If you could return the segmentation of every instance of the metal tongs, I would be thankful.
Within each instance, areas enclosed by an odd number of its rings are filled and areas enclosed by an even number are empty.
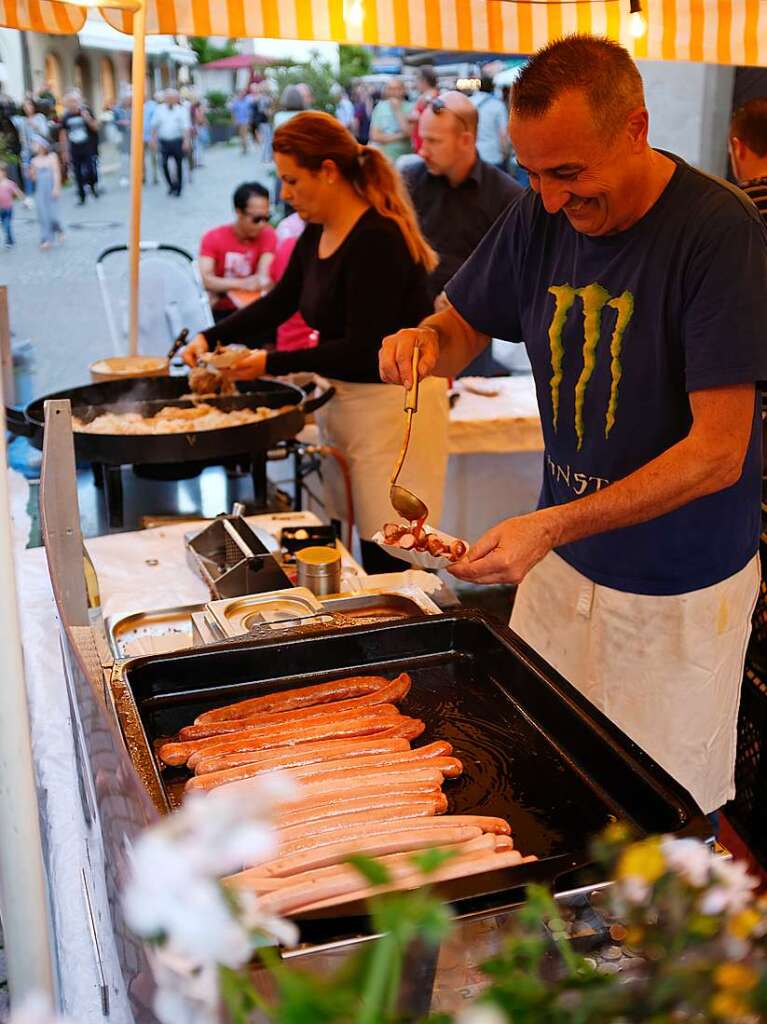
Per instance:
[[[418,369],[420,358],[420,348],[416,345],[413,352],[412,373],[412,386],[406,391],[404,407],[406,415],[406,425],[402,448],[395,463],[390,481],[390,503],[397,513],[408,522],[424,521],[428,515],[428,509],[424,502],[410,491],[396,482],[401,471],[406,455],[411,434],[413,416],[418,408],[418,390],[419,386]]]

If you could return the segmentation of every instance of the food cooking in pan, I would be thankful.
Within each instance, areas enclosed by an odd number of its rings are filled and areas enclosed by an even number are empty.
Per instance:
[[[190,407],[167,406],[160,409],[154,416],[146,417],[137,412],[104,412],[88,422],[73,416],[73,428],[76,432],[115,435],[155,435],[219,429],[255,423],[280,414],[283,410],[264,407],[236,409],[225,411],[203,402]]]
[[[275,858],[225,878],[226,885],[258,892],[264,909],[280,914],[301,913],[367,898],[372,892],[345,860],[355,852],[377,857],[390,869],[390,889],[415,888],[424,881],[410,859],[415,851],[438,846],[454,854],[429,880],[441,881],[514,866],[536,859],[514,849],[509,822],[495,816],[447,813],[449,781],[461,775],[463,766],[447,741],[437,739],[419,746],[412,745],[426,731],[424,721],[401,713],[398,706],[411,689],[411,678],[404,673],[391,680],[380,676],[358,676],[252,698],[206,712],[180,731],[176,739],[158,745],[158,757],[167,765],[185,765],[194,773],[185,786],[186,793],[203,792],[225,785],[236,786],[259,774],[278,769],[288,772],[300,786],[299,799],[280,805],[277,821],[280,847]]]

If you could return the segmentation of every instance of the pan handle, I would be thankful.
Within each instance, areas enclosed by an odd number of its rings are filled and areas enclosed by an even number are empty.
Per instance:
[[[300,405],[302,412],[307,416],[323,406],[334,397],[336,390],[334,386],[330,386],[314,397],[310,398],[305,398]]]
[[[21,436],[29,438],[33,437],[36,429],[34,425],[29,422],[23,410],[5,406],[6,429],[16,437]]]

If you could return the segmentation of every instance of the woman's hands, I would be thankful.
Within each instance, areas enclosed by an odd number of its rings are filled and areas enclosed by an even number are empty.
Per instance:
[[[261,349],[256,349],[249,352],[240,360],[236,364],[221,371],[230,380],[240,380],[244,381],[256,379],[264,375],[266,371],[267,352]]]
[[[182,355],[183,360],[190,368],[194,368],[197,364],[200,356],[209,351],[209,345],[207,340],[203,334],[199,333],[187,345],[183,350]]]

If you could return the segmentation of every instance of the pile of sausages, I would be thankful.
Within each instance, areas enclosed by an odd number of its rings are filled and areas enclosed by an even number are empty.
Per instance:
[[[428,880],[440,881],[517,865],[533,859],[514,850],[508,821],[486,815],[446,815],[448,802],[442,785],[464,770],[448,742],[441,740],[410,748],[426,727],[421,720],[401,714],[396,704],[408,694],[412,682],[406,673],[393,680],[378,676],[353,677],[250,699],[206,712],[180,731],[177,741],[161,743],[157,755],[166,765],[187,765],[195,774],[186,784],[186,791],[209,790],[277,769],[285,770],[300,784],[300,799],[278,807],[279,854],[272,860],[244,870],[224,880],[228,886],[256,891],[265,910],[282,914],[297,913],[366,898],[374,892],[364,884],[358,872],[343,862],[354,852],[376,857],[389,868],[391,884],[378,890],[416,887],[424,881],[412,861],[413,852],[432,847],[447,848],[453,855]]]
[[[468,549],[466,543],[459,539],[455,539],[448,543],[435,533],[427,533],[425,529],[393,523],[386,523],[383,528],[383,536],[385,544],[398,547],[403,550],[414,550],[428,553],[436,557],[447,557],[451,563],[457,561],[465,555]]]

